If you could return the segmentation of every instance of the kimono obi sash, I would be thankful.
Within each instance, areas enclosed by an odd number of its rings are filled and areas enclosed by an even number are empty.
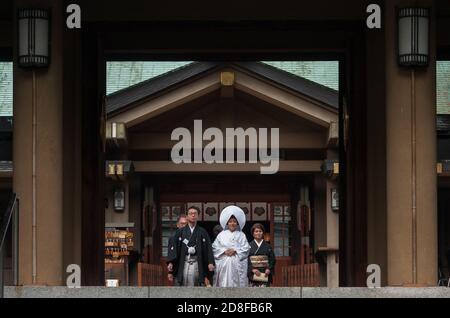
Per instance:
[[[269,268],[269,263],[268,256],[264,255],[258,255],[254,256],[250,256],[250,261],[253,268]]]

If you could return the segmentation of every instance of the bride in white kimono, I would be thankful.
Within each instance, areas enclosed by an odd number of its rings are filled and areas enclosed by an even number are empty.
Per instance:
[[[229,206],[222,210],[220,217],[220,224],[224,230],[218,235],[212,246],[216,264],[216,268],[214,278],[214,286],[219,287],[248,287],[248,282],[247,269],[250,246],[245,235],[241,230],[245,225],[246,220],[244,212],[239,207],[233,206]]]

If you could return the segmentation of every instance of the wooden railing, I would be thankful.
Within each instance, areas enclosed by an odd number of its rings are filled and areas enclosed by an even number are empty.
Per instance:
[[[282,268],[283,284],[286,287],[319,287],[319,266],[317,262],[312,264],[299,265],[287,266]]]
[[[282,268],[283,286],[286,287],[319,287],[319,266],[316,262],[312,264],[286,266]],[[165,286],[165,278],[163,268],[161,265],[157,265],[144,263],[138,263],[138,286]]]
[[[165,286],[164,274],[163,269],[161,265],[157,265],[144,263],[138,263],[138,286],[142,287],[143,286]]]

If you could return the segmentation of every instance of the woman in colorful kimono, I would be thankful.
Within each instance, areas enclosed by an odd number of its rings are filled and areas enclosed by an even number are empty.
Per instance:
[[[224,230],[219,233],[213,244],[213,251],[216,264],[216,269],[214,279],[214,286],[219,287],[248,287],[247,271],[248,257],[250,246],[245,235],[242,231],[246,221],[244,212],[238,206],[229,206],[222,210],[220,217],[220,224]]]
[[[268,287],[272,283],[276,260],[273,250],[269,244],[264,241],[265,230],[263,224],[257,223],[251,227],[251,233],[254,239],[250,244],[250,249],[248,261],[248,271],[249,285],[253,287]]]

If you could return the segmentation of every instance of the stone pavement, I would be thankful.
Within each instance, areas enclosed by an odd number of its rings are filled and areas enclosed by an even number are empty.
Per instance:
[[[121,287],[117,288],[95,287],[84,287],[76,289],[71,289],[61,286],[56,287],[36,286],[22,286],[20,287],[5,287],[5,297],[8,298],[154,298],[265,298],[450,298],[450,288],[441,287],[425,288],[388,287],[376,289],[360,288],[310,288],[306,287],[290,288],[195,288],[155,287]]]

